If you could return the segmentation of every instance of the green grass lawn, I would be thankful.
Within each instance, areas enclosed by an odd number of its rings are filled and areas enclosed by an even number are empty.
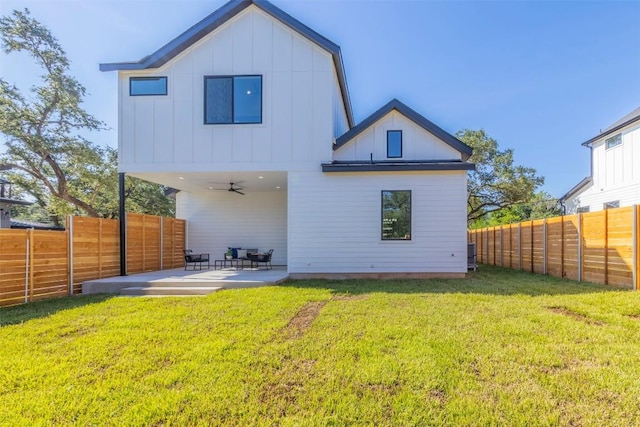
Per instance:
[[[224,291],[202,298],[127,298],[103,296],[74,297],[0,309],[0,425],[282,425],[434,425],[621,426],[640,425],[640,294],[484,266],[467,280],[387,281],[292,281],[276,287]]]

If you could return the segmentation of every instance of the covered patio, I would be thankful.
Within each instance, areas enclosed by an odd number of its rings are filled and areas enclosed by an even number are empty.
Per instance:
[[[287,267],[275,266],[271,270],[255,269],[236,269],[232,268],[218,269],[189,270],[185,271],[183,268],[142,273],[87,281],[82,284],[82,294],[117,293],[122,295],[175,296],[198,295],[206,295],[224,289],[248,288],[275,285],[282,282],[288,278]]]

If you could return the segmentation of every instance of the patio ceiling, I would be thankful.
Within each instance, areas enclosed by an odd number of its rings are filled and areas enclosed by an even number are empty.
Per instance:
[[[216,189],[225,189],[229,188],[229,183],[232,182],[243,188],[245,193],[258,192],[287,191],[287,172],[248,172],[193,172],[175,173],[171,172],[161,173],[129,173],[128,175],[167,186],[173,188],[184,191],[192,192],[213,191]]]

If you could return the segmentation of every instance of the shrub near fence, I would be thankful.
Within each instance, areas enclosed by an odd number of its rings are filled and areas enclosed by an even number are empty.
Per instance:
[[[119,221],[115,220],[81,217],[69,217],[66,231],[52,231],[0,229],[0,306],[19,304],[40,299],[80,293],[82,281],[116,276],[120,274],[120,254]],[[129,213],[127,217],[127,274],[175,268],[184,266],[183,252],[185,237],[185,220]]]
[[[639,267],[638,250],[640,207],[634,206],[596,212],[565,216],[473,230],[468,231],[469,241],[476,243],[478,262],[571,279],[634,289],[638,289]]]

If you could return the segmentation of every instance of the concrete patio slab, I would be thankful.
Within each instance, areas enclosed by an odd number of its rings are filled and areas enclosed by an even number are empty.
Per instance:
[[[274,285],[288,279],[288,273],[286,267],[275,267],[270,270],[248,269],[237,270],[232,268],[217,270],[192,270],[176,269],[148,272],[124,276],[119,276],[82,282],[82,294],[113,293],[119,293],[125,295],[203,295],[222,289],[247,288]]]

